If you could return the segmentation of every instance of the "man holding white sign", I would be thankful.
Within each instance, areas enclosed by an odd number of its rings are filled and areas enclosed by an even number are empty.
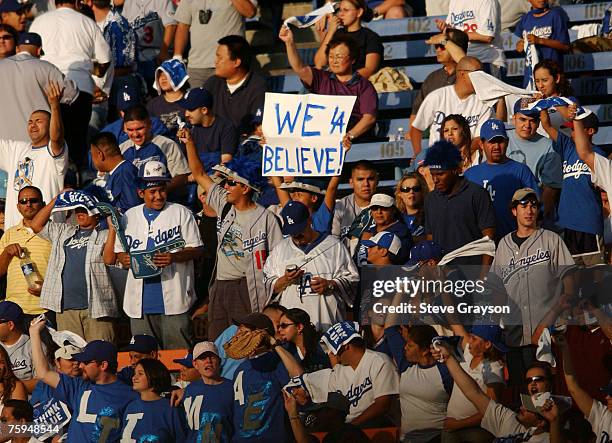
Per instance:
[[[297,51],[292,32],[287,26],[283,26],[278,37],[285,42],[289,63],[304,85],[313,93],[340,96],[355,96],[356,100],[347,127],[346,138],[352,141],[356,139],[372,136],[377,113],[378,99],[376,91],[369,81],[353,71],[352,65],[358,56],[358,50],[356,42],[350,37],[345,35],[335,36],[328,44],[326,50],[328,60],[329,72],[310,67],[302,61]]]

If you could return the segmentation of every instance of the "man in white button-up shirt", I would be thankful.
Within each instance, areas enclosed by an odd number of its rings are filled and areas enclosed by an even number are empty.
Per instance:
[[[93,95],[95,86],[91,74],[102,77],[110,65],[111,57],[110,49],[101,31],[94,21],[77,11],[74,0],[56,0],[57,9],[44,14],[35,19],[30,30],[39,34],[42,38],[44,55],[42,59],[51,62],[61,70],[67,77],[75,82],[81,92],[65,116],[66,136],[71,158],[79,166],[85,166],[87,148],[86,139],[88,126],[91,114]]]

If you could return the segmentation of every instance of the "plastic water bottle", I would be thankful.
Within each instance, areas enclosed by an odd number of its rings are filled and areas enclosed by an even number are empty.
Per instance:
[[[397,132],[396,141],[401,142],[403,139],[404,141],[404,131],[402,127],[399,127],[397,130]]]
[[[41,279],[39,275],[36,271],[32,262],[27,256],[25,250],[22,250],[20,257],[20,263],[21,269],[25,278],[29,289],[36,290],[41,290],[41,284],[39,283]]]

